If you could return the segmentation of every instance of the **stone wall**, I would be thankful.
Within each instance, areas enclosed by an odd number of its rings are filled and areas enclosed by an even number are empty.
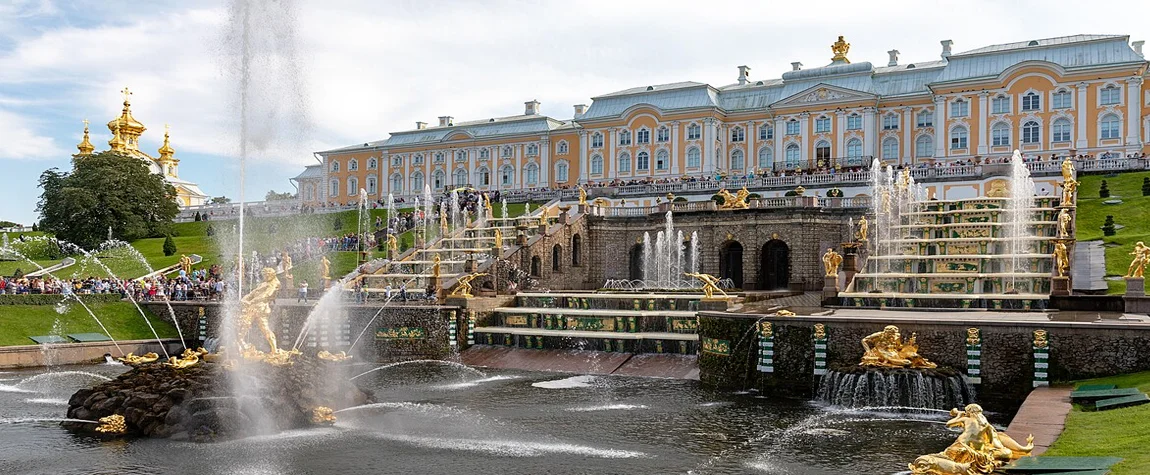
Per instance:
[[[589,240],[586,215],[581,215],[565,225],[561,222],[551,224],[545,232],[532,237],[527,246],[515,253],[511,259],[523,270],[529,273],[535,281],[538,289],[597,289],[602,282],[595,282],[589,278]],[[554,266],[556,254],[558,258],[558,266]]]
[[[955,319],[951,321],[914,320],[902,321],[855,317],[779,317],[701,313],[699,329],[700,337],[730,341],[730,356],[704,352],[699,356],[700,378],[705,385],[725,389],[758,389],[768,393],[808,398],[815,392],[813,327],[815,323],[824,323],[827,335],[827,368],[857,365],[863,353],[861,339],[891,323],[898,325],[905,339],[916,332],[921,355],[943,366],[966,372],[966,340],[968,327],[979,328],[982,336],[981,383],[977,387],[978,399],[1008,407],[1017,406],[1034,385],[1033,331],[1043,329],[1049,333],[1049,379],[1053,382],[1074,380],[1150,370],[1150,328],[1119,324],[1063,322],[1017,322]],[[774,331],[774,373],[762,373],[757,370],[758,339],[753,327],[759,320],[772,322]]]

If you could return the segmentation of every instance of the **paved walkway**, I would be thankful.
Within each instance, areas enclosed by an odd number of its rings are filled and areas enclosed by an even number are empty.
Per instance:
[[[1069,385],[1059,387],[1040,387],[1033,390],[1022,405],[1007,429],[1007,433],[1018,442],[1024,444],[1027,436],[1033,433],[1035,445],[1032,455],[1041,455],[1052,445],[1064,429],[1066,419],[1072,407],[1069,396],[1072,390]]]

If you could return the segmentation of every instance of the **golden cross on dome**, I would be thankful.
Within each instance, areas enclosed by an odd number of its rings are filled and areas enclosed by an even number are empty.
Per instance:
[[[125,88],[121,91],[120,91],[124,96],[124,101],[127,102],[129,101],[129,97],[132,93],[126,85]]]
[[[85,124],[85,128],[87,129],[89,125],[89,121],[88,119],[84,119],[81,121]]]

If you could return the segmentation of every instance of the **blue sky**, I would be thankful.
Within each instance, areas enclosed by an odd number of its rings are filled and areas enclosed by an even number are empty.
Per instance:
[[[886,65],[887,50],[899,49],[903,62],[937,60],[942,39],[953,39],[958,52],[993,44],[1082,33],[1130,34],[1133,40],[1146,39],[1144,21],[1150,9],[1144,2],[1108,2],[1096,5],[1057,1],[967,2],[897,1],[851,2],[823,1],[815,9],[802,2],[724,2],[628,1],[546,2],[515,0],[455,1],[281,1],[294,6],[294,21],[278,19],[260,25],[274,34],[296,32],[295,60],[278,66],[279,73],[298,72],[299,88],[284,88],[279,81],[265,81],[267,95],[300,105],[266,121],[270,146],[248,162],[246,194],[258,200],[269,190],[294,191],[287,180],[315,161],[311,152],[388,137],[386,132],[413,128],[415,120],[435,123],[438,116],[451,114],[457,121],[520,114],[525,100],[541,100],[543,113],[563,120],[572,117],[572,104],[591,102],[589,97],[631,87],[689,80],[724,85],[736,81],[738,65],[750,65],[754,79],[779,77],[796,60],[811,68],[830,62],[830,45],[840,33],[851,43],[850,60]],[[0,219],[29,224],[36,219],[37,179],[46,168],[68,168],[86,118],[92,121],[93,143],[103,150],[111,134],[104,124],[119,114],[122,87],[131,87],[134,116],[148,126],[141,147],[151,153],[159,147],[165,124],[169,124],[183,178],[197,182],[208,195],[239,196],[236,88],[227,64],[228,2],[0,0],[0,204]]]

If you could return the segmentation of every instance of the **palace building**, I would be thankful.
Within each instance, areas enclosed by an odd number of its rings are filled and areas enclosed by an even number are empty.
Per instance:
[[[874,157],[894,166],[943,163],[1006,156],[1018,148],[1025,156],[1142,154],[1150,140],[1150,123],[1143,105],[1150,105],[1150,92],[1143,87],[1148,65],[1142,51],[1143,42],[1121,35],[1079,35],[994,45],[954,54],[952,40],[943,41],[939,59],[919,62],[900,62],[898,50],[891,50],[885,66],[848,60],[849,45],[841,36],[831,47],[833,56],[826,66],[807,68],[797,61],[780,78],[754,79],[748,66],[739,66],[737,82],[723,86],[686,82],[636,87],[593,97],[590,107],[576,104],[571,120],[542,116],[539,102],[527,101],[522,115],[457,122],[450,116],[440,117],[436,127],[417,121],[415,129],[393,133],[386,139],[316,153],[323,160],[295,178],[302,205],[345,204],[356,200],[361,187],[371,199],[420,194],[426,184],[435,192],[465,185],[483,190],[553,189],[591,183],[725,176],[869,166]]]
[[[180,160],[175,157],[175,152],[170,143],[169,131],[165,130],[163,145],[158,150],[159,157],[153,157],[139,149],[139,139],[146,130],[144,125],[133,117],[130,108],[130,92],[127,87],[122,92],[124,96],[123,108],[120,116],[106,124],[112,135],[112,139],[108,142],[110,151],[145,161],[153,173],[163,175],[164,179],[176,189],[177,201],[181,207],[204,205],[209,198],[196,184],[179,178],[178,169]],[[83,139],[77,146],[80,152],[74,155],[75,160],[90,155],[95,151],[95,147],[90,141],[88,123],[85,119]]]

